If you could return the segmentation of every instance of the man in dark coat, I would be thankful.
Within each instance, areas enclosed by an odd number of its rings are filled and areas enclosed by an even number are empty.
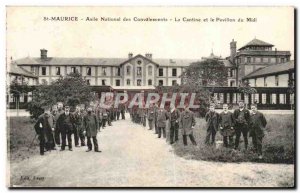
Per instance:
[[[170,144],[172,144],[177,141],[178,141],[178,133],[179,125],[180,115],[180,111],[173,105],[171,105],[170,114]]]
[[[233,143],[233,136],[235,132],[234,127],[234,120],[233,113],[229,112],[228,109],[228,104],[223,104],[223,110],[220,114],[219,119],[220,128],[220,132],[223,137],[223,143],[224,147],[232,147]],[[228,142],[228,137],[229,139],[229,145]]]
[[[55,125],[55,129],[54,133],[55,137],[55,142],[59,147],[61,144],[61,133],[60,129],[57,124],[57,121],[60,115],[64,113],[63,107],[63,103],[62,102],[58,102],[57,105],[57,109],[55,109],[55,106],[53,112]]]
[[[161,138],[161,135],[163,135],[163,138],[166,138],[166,122],[169,117],[167,113],[164,109],[165,108],[160,108],[158,112],[157,113],[157,120],[158,134],[158,138]]]
[[[240,101],[239,104],[239,109],[237,109],[234,111],[235,127],[236,136],[235,143],[235,149],[238,149],[241,134],[243,134],[244,141],[245,145],[245,149],[249,148],[248,147],[248,140],[249,124],[250,112],[246,109],[243,101]]]
[[[92,150],[92,146],[91,139],[92,137],[94,147],[94,151],[97,152],[101,152],[98,148],[97,135],[98,129],[99,131],[98,125],[99,125],[97,117],[92,111],[92,108],[90,107],[88,108],[87,109],[87,114],[84,116],[83,121],[83,126],[85,133],[85,134],[87,138],[87,144],[88,148],[87,152],[93,151]]]
[[[209,145],[213,145],[215,142],[215,137],[218,129],[219,121],[219,115],[216,111],[215,113],[215,106],[214,104],[210,104],[209,112],[207,112],[205,116],[206,124],[206,128],[207,132],[206,137],[205,144]],[[211,141],[210,143],[210,139],[211,137]]]
[[[255,151],[258,153],[259,159],[262,159],[262,142],[263,138],[265,135],[265,128],[267,124],[266,118],[265,117],[261,112],[257,111],[257,105],[252,103],[251,108],[250,123],[250,137],[252,137],[252,141]]]
[[[120,104],[120,109],[122,120],[125,120],[125,104]]]
[[[186,147],[187,143],[187,137],[188,135],[193,145],[197,145],[197,144],[194,137],[193,132],[194,128],[196,124],[194,116],[194,113],[189,110],[189,105],[185,106],[185,110],[181,113],[179,122],[179,126],[182,130],[183,138],[183,142]]]
[[[157,117],[159,108],[158,109],[158,104],[155,104],[153,109],[154,111],[154,120],[155,134],[158,134]]]
[[[153,106],[151,105],[148,110],[148,112],[147,116],[148,120],[149,130],[152,130],[154,127],[154,121],[155,117],[154,110]]]
[[[69,106],[65,106],[65,112],[59,116],[57,123],[58,123],[58,126],[61,132],[62,140],[61,151],[63,151],[65,150],[66,142],[66,137],[68,141],[68,146],[70,151],[73,151],[72,146],[72,134],[75,127],[75,122],[73,114],[70,113],[70,109]]]
[[[37,134],[39,138],[40,142],[40,155],[44,155],[45,149],[47,150],[45,151],[51,150],[53,147],[54,142],[53,133],[52,133],[54,130],[54,118],[50,111],[50,109],[45,109],[45,112],[41,115],[39,117],[34,127]]]
[[[74,139],[76,148],[78,145],[79,147],[79,139],[81,143],[81,146],[85,146],[85,138],[83,134],[83,116],[84,116],[80,107],[81,106],[76,106],[76,109],[74,113],[75,128],[74,129]]]

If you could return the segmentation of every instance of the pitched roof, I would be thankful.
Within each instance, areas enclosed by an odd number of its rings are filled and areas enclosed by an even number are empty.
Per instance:
[[[275,46],[271,44],[255,38],[255,39],[252,40],[245,45],[238,50],[240,50],[246,47],[253,46],[268,46],[270,47]]]
[[[13,62],[11,63],[10,64],[7,69],[7,72],[11,74],[24,75],[22,76],[32,77],[36,78],[37,76],[21,67],[17,66],[17,64]]]
[[[292,70],[294,70],[294,61],[290,61],[288,62],[277,64],[270,65],[266,67],[260,68],[252,72],[244,77],[243,78],[243,79],[247,79],[252,78],[259,77],[263,76],[268,75],[286,72]]]
[[[21,65],[77,65],[98,66],[118,66],[123,63],[131,59],[126,58],[76,58],[78,57],[72,58],[50,57],[46,59],[42,59],[38,57],[28,57],[20,59],[19,59],[15,61],[16,64]],[[151,61],[161,66],[189,66],[192,62],[196,62],[201,60],[193,59],[162,59],[156,58],[158,59],[152,59]],[[136,55],[138,56],[132,57],[134,58],[141,55]]]
[[[33,58],[31,57],[27,57],[14,61],[19,65],[94,65],[109,66],[113,66],[118,65],[124,61],[128,59],[126,58],[81,58],[77,57],[73,58],[53,57],[49,57],[46,59],[42,59],[38,57]]]

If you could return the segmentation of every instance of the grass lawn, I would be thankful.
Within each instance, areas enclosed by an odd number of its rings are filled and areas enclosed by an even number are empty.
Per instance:
[[[35,136],[35,131],[33,127],[34,122],[31,122],[29,117],[7,117],[7,120],[9,128],[7,129],[8,141],[8,153],[10,161],[18,161],[26,159],[33,155],[39,155],[39,140],[36,138],[33,143],[33,144],[30,149],[28,149]]]
[[[181,132],[179,132],[179,142],[173,145],[176,154],[180,156],[184,157],[188,159],[205,160],[217,161],[226,162],[245,162],[249,161],[254,162],[277,163],[287,163],[291,164],[294,163],[294,115],[265,115],[268,122],[266,129],[267,131],[265,136],[263,140],[263,154],[264,158],[261,160],[257,160],[257,155],[252,152],[252,138],[248,139],[249,143],[249,147],[246,152],[244,148],[243,137],[241,137],[240,150],[238,151],[233,151],[231,148],[207,146],[204,143],[206,134],[205,125],[205,120],[203,119],[197,118],[196,122],[197,122],[194,132],[194,135],[197,142],[197,146],[192,146],[188,137],[188,146],[183,145]],[[222,135],[218,132],[216,136],[216,141],[222,141]]]

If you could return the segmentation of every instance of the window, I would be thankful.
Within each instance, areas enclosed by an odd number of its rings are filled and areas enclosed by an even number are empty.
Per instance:
[[[116,86],[120,86],[120,80],[116,80]]]
[[[56,75],[60,75],[60,67],[56,67]]]
[[[137,76],[141,76],[142,74],[142,68],[141,67],[137,67]]]
[[[132,67],[128,66],[126,68],[126,74],[129,75],[131,74],[131,68]]]
[[[116,69],[116,76],[121,76],[121,69],[122,68],[118,67]]]
[[[102,67],[102,75],[105,76],[107,75],[106,68],[107,67]]]
[[[161,68],[159,68],[159,76],[163,76],[163,69]]]
[[[85,80],[87,81],[87,85],[90,85],[90,80],[89,79]]]
[[[261,56],[260,61],[262,64],[263,62],[263,58]]]
[[[268,63],[271,63],[271,58],[268,58]]]
[[[127,86],[130,86],[131,83],[130,79],[127,79],[126,82]]]
[[[281,63],[284,63],[285,62],[285,58],[281,58]]]
[[[75,73],[76,69],[75,67],[71,67],[71,72],[74,73]]]
[[[137,64],[139,65],[143,63],[142,62],[141,60],[137,60]]]
[[[251,63],[251,57],[247,57],[247,63]]]
[[[91,76],[91,67],[88,67],[86,68],[87,76]]]
[[[42,67],[42,75],[46,75],[46,67]]]
[[[106,80],[102,80],[102,85],[105,86],[106,84]]]
[[[279,78],[277,74],[275,77],[275,86],[279,86]]]
[[[177,70],[178,69],[174,68],[172,70],[172,76],[174,77],[175,76],[176,78],[177,74]]]
[[[152,84],[152,80],[150,78],[148,81],[148,85],[151,86]]]
[[[238,58],[238,64],[242,63],[241,62],[241,58]]]
[[[282,104],[286,104],[286,94],[280,94],[279,97],[279,103]]]
[[[235,85],[235,81],[230,81],[230,87],[236,86]]]
[[[261,103],[264,104],[266,104],[266,94],[264,92],[262,95],[262,99]]]
[[[141,86],[141,80],[139,78],[137,81],[137,86]]]
[[[275,94],[271,94],[270,101],[271,104],[276,104],[277,95]]]
[[[159,86],[163,86],[163,80],[159,80]]]
[[[153,74],[152,70],[152,66],[149,66],[148,69],[148,75],[151,76],[152,76],[152,72]]]
[[[172,86],[173,86],[177,85],[177,81],[176,80],[172,80]]]
[[[267,87],[267,77],[264,77],[264,87]]]

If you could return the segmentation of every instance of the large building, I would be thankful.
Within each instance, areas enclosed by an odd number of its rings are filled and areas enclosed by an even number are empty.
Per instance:
[[[130,52],[127,58],[69,58],[47,57],[47,50],[43,49],[42,48],[40,57],[34,58],[32,57],[28,57],[14,61],[16,64],[36,75],[39,83],[46,82],[48,83],[57,79],[61,76],[77,71],[84,76],[91,86],[110,86],[117,89],[122,87],[131,88],[148,88],[153,88],[158,85],[169,86],[177,84],[181,84],[181,80],[180,76],[185,68],[191,63],[198,60],[180,59],[156,59],[152,58],[152,54],[145,54],[145,56],[139,54],[134,56]]]
[[[250,103],[256,102],[260,104],[273,105],[272,108],[283,108],[287,109],[293,102],[294,95],[288,93],[290,79],[294,77],[294,62],[290,60],[291,55],[290,51],[278,51],[272,44],[259,40],[255,38],[248,43],[237,50],[237,42],[233,40],[229,43],[230,56],[223,58],[220,56],[215,56],[212,51],[210,56],[199,59],[161,59],[153,57],[150,53],[134,55],[130,52],[126,58],[71,58],[49,57],[46,49],[40,49],[40,57],[28,57],[16,60],[12,62],[12,69],[17,69],[26,73],[29,85],[37,85],[44,82],[49,83],[72,72],[79,72],[97,92],[101,88],[107,87],[116,91],[124,91],[129,90],[136,92],[151,90],[160,85],[165,86],[170,86],[182,83],[181,75],[185,68],[192,63],[210,59],[217,60],[221,62],[227,69],[228,74],[227,79],[228,83],[227,87],[221,87],[212,89],[215,96],[223,103],[227,103],[236,104],[238,100],[242,99]],[[241,82],[246,80],[249,81],[251,86],[257,88],[258,93],[249,96],[238,91],[238,87]],[[275,106],[280,103],[282,106]],[[7,79],[12,81],[12,78]]]

